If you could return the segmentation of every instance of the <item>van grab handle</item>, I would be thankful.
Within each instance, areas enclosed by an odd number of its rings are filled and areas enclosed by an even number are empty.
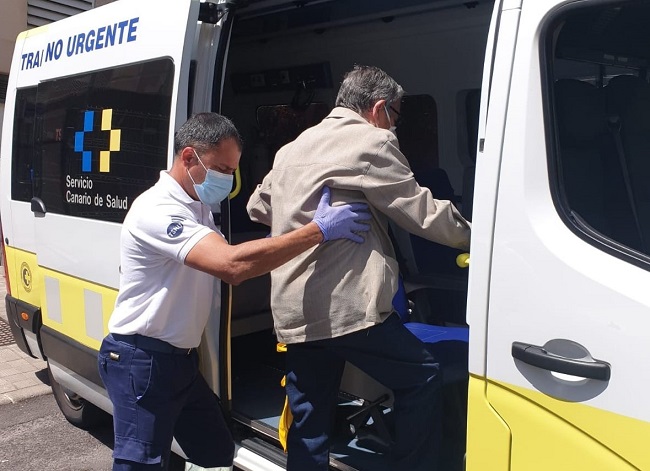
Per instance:
[[[470,263],[470,254],[468,253],[460,253],[456,258],[456,263],[458,267],[463,268],[468,268]]]

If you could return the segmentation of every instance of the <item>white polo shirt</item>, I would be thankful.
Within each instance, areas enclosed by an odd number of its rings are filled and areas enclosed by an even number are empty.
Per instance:
[[[198,241],[212,232],[222,235],[215,225],[209,208],[198,201],[194,201],[167,172],[162,171],[158,183],[135,199],[124,221],[121,233],[121,268],[120,287],[115,307],[108,324],[109,332],[127,335],[138,334],[163,340],[179,348],[192,348],[198,346],[214,300],[220,300],[220,282],[215,277],[184,265],[185,257]]]

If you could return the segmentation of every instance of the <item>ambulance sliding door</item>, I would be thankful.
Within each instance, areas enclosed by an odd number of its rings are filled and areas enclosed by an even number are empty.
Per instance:
[[[502,154],[491,270],[487,341],[487,398],[509,430],[510,469],[514,471],[573,470],[605,471],[650,469],[647,438],[650,434],[649,380],[646,365],[650,352],[650,273],[647,174],[650,142],[639,128],[650,106],[647,76],[650,49],[645,39],[650,13],[650,2],[575,2],[523,0]],[[619,76],[630,76],[625,87],[614,88]],[[639,103],[646,103],[644,109],[633,109]],[[626,102],[621,96],[636,93]],[[485,462],[482,469],[493,469]]]
[[[30,201],[35,224],[36,253],[42,279],[43,345],[50,360],[76,369],[71,358],[93,361],[92,355],[74,355],[69,348],[90,353],[98,349],[113,307],[119,280],[119,240],[121,223],[136,197],[156,182],[160,171],[170,166],[175,126],[187,118],[188,82],[192,50],[197,32],[199,2],[190,0],[148,0],[113,3],[27,33],[24,53],[46,51],[38,64],[21,71],[22,80],[37,83],[34,173],[34,198]]]

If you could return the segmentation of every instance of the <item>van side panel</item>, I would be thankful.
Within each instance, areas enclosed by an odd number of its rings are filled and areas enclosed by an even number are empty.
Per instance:
[[[511,471],[564,470],[616,470],[649,469],[647,439],[650,428],[650,404],[646,399],[649,381],[642,362],[650,356],[648,339],[650,296],[647,288],[650,283],[648,264],[634,264],[577,234],[572,223],[562,218],[559,209],[567,208],[563,198],[555,198],[561,181],[550,163],[557,162],[557,97],[553,90],[559,78],[585,79],[573,70],[603,38],[610,38],[604,46],[616,52],[622,36],[599,34],[575,49],[572,42],[560,49],[567,36],[585,38],[579,25],[586,25],[594,31],[598,20],[613,12],[629,22],[629,38],[634,38],[634,25],[647,23],[632,7],[646,3],[612,2],[523,1],[507,106],[507,117],[501,157],[498,200],[491,262],[487,346],[487,399],[511,429]],[[595,159],[573,171],[583,180],[591,181],[589,168],[597,163]],[[610,375],[594,375],[588,368],[590,362],[606,367]],[[584,53],[561,69],[566,50]],[[617,32],[627,28],[625,23],[617,23]],[[570,174],[570,166],[561,168],[565,176]],[[577,359],[579,368],[566,367]],[[568,190],[585,188],[567,185]]]
[[[627,417],[586,405],[559,400],[532,390],[500,382],[490,382],[487,389],[487,395],[490,402],[497,409],[505,421],[517,432],[513,439],[517,446],[513,447],[512,469],[531,471],[562,470],[619,471],[643,469],[650,469],[650,455],[647,442],[650,435],[650,423]]]
[[[22,250],[9,246],[5,246],[5,252],[7,264],[7,271],[11,288],[11,295],[17,299],[36,306],[40,306],[40,294],[42,291],[42,273],[39,267],[36,254]]]
[[[8,298],[19,317],[23,304],[38,316],[29,328],[23,327],[32,354],[48,356],[61,367],[57,371],[73,372],[54,378],[74,391],[78,381],[88,379],[86,372],[96,375],[96,356],[115,302],[119,280],[119,240],[122,220],[134,198],[157,181],[159,172],[171,164],[174,129],[186,118],[190,62],[199,11],[199,0],[144,0],[135,3],[117,2],[20,34],[15,46],[7,92],[0,163],[1,196],[0,207],[10,290]]]
[[[20,60],[25,43],[25,39],[28,35],[36,35],[48,30],[46,25],[19,34],[15,45],[10,74],[7,86],[7,93],[2,124],[2,144],[0,148],[0,185],[2,189],[2,194],[0,202],[0,210],[2,217],[2,226],[4,241],[6,245],[14,246],[26,251],[35,253],[34,217],[29,208],[29,203],[13,201],[11,195],[13,155],[14,117],[16,110],[16,91],[18,87],[22,88],[35,85],[35,83],[23,83],[20,68]],[[14,288],[13,283],[9,287]]]
[[[127,10],[117,3],[20,34],[14,51],[3,130],[2,163],[2,221],[7,250],[10,285],[16,298],[42,308],[43,323],[85,346],[98,349],[114,301],[119,279],[119,215],[125,213],[128,205],[115,203],[121,193],[152,184],[157,178],[157,172],[168,167],[177,104],[182,107],[181,120],[185,120],[187,72],[180,69],[188,65],[199,5],[196,0],[181,2],[141,2]],[[12,137],[24,140],[15,144],[33,147],[34,162],[21,163],[21,171],[29,164],[32,174],[17,174],[14,160],[21,147],[11,145]],[[46,214],[35,214],[29,205],[32,193],[15,195],[14,187],[27,189],[45,201]],[[26,89],[36,90],[36,106],[18,109],[17,96]],[[157,93],[171,102],[164,110],[151,99]],[[108,93],[91,95],[95,81],[110,89]],[[151,133],[162,128],[168,131],[164,141],[152,139]],[[40,120],[32,140],[26,132],[34,119]],[[101,147],[106,131],[110,131],[110,153]],[[125,138],[125,133],[137,126],[146,131]],[[146,68],[150,78],[146,83],[138,71]],[[90,127],[80,118],[91,114]],[[110,167],[101,153],[110,155]],[[94,181],[95,188],[79,184]],[[135,193],[123,201],[130,205]],[[113,187],[101,186],[104,181],[112,182]],[[25,118],[21,129],[15,121]],[[86,198],[72,200],[69,194]],[[115,96],[115,105],[108,100]]]
[[[483,378],[470,374],[468,394],[468,421],[471,425],[468,429],[466,464],[466,469],[470,471],[505,471],[509,469],[510,457],[510,443],[512,438],[509,427],[489,403],[486,396],[487,381]]]

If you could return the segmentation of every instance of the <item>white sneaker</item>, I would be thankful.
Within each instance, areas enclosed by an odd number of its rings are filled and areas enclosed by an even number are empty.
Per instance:
[[[185,471],[231,471],[234,469],[231,467],[217,467],[205,468],[194,464],[189,462],[186,462],[185,467]]]

